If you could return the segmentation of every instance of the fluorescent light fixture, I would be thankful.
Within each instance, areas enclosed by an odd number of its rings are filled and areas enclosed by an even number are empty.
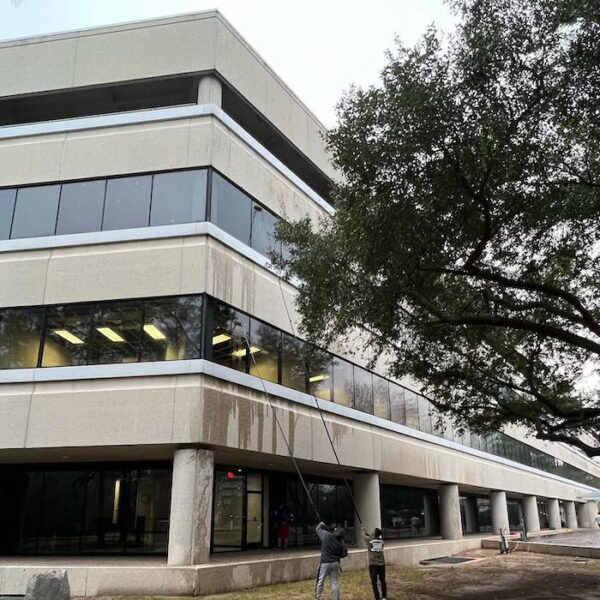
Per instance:
[[[151,324],[145,324],[143,327],[144,332],[150,337],[155,340],[163,340],[167,338],[155,325]]]
[[[125,339],[120,336],[119,334],[109,327],[96,327],[97,331],[113,342],[125,342]]]
[[[319,375],[315,375],[309,378],[309,382],[314,383],[328,379],[330,378],[328,377],[330,376],[321,374]]]
[[[247,348],[243,348],[232,352],[232,356],[238,357],[242,357],[246,355],[247,353]],[[262,350],[258,347],[252,346],[250,348],[250,354],[253,354],[258,352]]]
[[[115,482],[114,489],[113,511],[112,516],[112,524],[114,525],[118,524],[119,516],[120,495],[121,489],[121,482],[118,478]]]
[[[231,339],[231,336],[226,334],[217,334],[219,335],[215,335],[212,339],[212,344],[215,345],[222,343]]]
[[[69,331],[65,329],[57,329],[52,332],[61,337],[72,344],[80,345],[85,343],[84,341]]]

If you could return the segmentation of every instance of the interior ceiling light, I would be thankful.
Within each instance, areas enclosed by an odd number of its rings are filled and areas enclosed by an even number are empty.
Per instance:
[[[109,327],[96,327],[97,331],[113,342],[125,342],[125,339],[120,336],[119,334]]]
[[[216,345],[222,343],[231,339],[231,336],[226,334],[218,334],[213,337],[212,340],[213,345]]]
[[[150,337],[155,340],[163,340],[167,338],[155,325],[151,324],[145,324],[143,327],[144,332]]]
[[[241,357],[245,356],[247,353],[246,347],[232,352],[232,355],[237,357]],[[261,349],[257,347],[251,345],[250,350],[250,354],[254,354],[261,351]]]
[[[319,375],[315,375],[309,378],[309,380],[312,384],[313,383],[325,380],[325,379],[329,379],[329,377],[328,375],[320,374]]]
[[[69,331],[65,329],[57,329],[52,332],[61,337],[72,344],[80,345],[85,343],[84,341]]]

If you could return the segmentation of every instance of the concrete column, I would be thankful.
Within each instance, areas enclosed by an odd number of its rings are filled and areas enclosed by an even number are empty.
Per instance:
[[[443,538],[453,540],[462,538],[462,531],[459,498],[459,490],[457,484],[444,484],[439,488],[440,510],[440,517],[441,533]]]
[[[213,452],[206,450],[189,448],[176,450],[174,457],[169,534],[168,557],[168,565],[189,565],[205,563],[209,560],[211,534],[214,463]]]
[[[492,527],[494,535],[498,535],[500,530],[507,531],[509,530],[509,522],[506,495],[505,491],[492,491],[490,494],[490,501],[492,521]]]
[[[548,512],[548,516],[549,528],[556,530],[562,528],[561,522],[559,502],[558,499],[548,499],[547,502]]]
[[[371,534],[376,527],[381,528],[381,510],[379,473],[356,473],[353,478],[353,490],[356,506],[366,530]],[[360,530],[360,524],[355,515],[355,542],[357,547],[363,548],[367,546]]]
[[[465,508],[465,520],[464,527],[466,532],[474,533],[479,531],[478,518],[478,512],[477,499],[473,497],[466,497],[464,506]]]
[[[220,108],[222,105],[222,86],[220,81],[213,75],[205,75],[200,80],[198,90],[198,99],[197,103],[200,105],[207,104],[212,104],[217,106]]]
[[[598,514],[598,505],[596,501],[591,500],[581,505],[581,513],[584,519],[580,519],[581,527],[586,528],[598,528],[597,524],[595,523],[595,519]]]
[[[528,532],[536,532],[540,531],[540,526],[538,509],[536,496],[525,496],[523,499],[523,503],[525,523]]]
[[[579,525],[579,527],[584,528],[590,528],[589,515],[587,507],[585,503],[577,503],[576,506],[577,518]]]
[[[575,502],[571,501],[567,501],[563,504],[565,505],[565,510],[566,524],[567,528],[572,529],[577,529],[578,527],[577,515],[576,513]]]
[[[426,494],[424,496],[424,507],[425,529],[425,536],[435,536],[439,534],[438,512],[437,499],[434,495]]]

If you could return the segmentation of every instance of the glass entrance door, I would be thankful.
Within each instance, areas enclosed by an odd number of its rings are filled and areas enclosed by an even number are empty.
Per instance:
[[[214,522],[213,531],[213,551],[233,551],[242,549],[244,536],[243,523],[245,484],[245,476],[233,470],[216,470],[215,476]]]
[[[235,551],[261,547],[263,539],[263,479],[262,474],[254,472],[247,472],[239,468],[215,469],[215,481],[213,525],[213,552]]]
[[[246,547],[251,548],[256,548],[262,546],[263,534],[263,488],[262,475],[259,473],[248,473],[246,480],[247,484],[246,497]]]

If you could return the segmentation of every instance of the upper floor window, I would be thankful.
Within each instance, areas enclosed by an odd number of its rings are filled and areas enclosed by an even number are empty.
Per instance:
[[[280,244],[275,241],[275,230],[279,217],[214,170],[201,168],[132,176],[93,179],[57,184],[0,189],[0,240],[81,233],[201,222],[206,220],[210,195],[211,221],[224,231],[266,256],[280,251]],[[208,193],[208,180],[212,178],[211,194]]]

